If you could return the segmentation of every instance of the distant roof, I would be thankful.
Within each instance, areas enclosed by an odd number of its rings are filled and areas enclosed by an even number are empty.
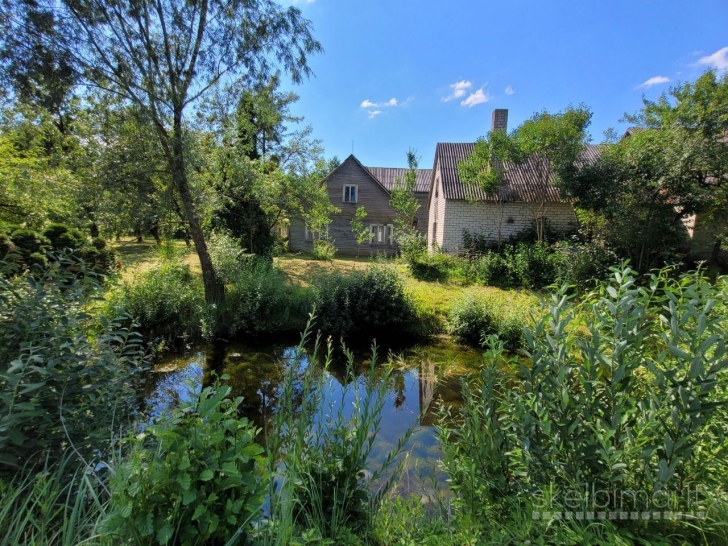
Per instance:
[[[397,179],[403,180],[405,175],[409,169],[401,168],[365,167],[373,177],[379,181],[387,190],[391,191],[394,186]],[[416,169],[416,173],[415,192],[428,193],[430,186],[432,173],[432,169]]]
[[[458,173],[458,163],[473,153],[475,143],[438,143],[436,148],[435,165],[439,159],[443,194],[446,199],[463,200],[470,199],[486,201],[508,201],[541,202],[541,190],[537,186],[536,162],[531,160],[519,166],[509,163],[504,163],[504,182],[499,188],[497,196],[487,194],[477,187],[473,186],[467,186],[461,182]],[[552,172],[543,197],[546,202],[558,202],[562,201],[558,188],[552,184],[554,177]],[[599,155],[599,147],[594,145],[587,145],[584,152],[584,161],[595,161]]]

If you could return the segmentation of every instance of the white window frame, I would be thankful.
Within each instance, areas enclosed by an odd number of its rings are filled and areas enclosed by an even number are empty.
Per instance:
[[[380,245],[393,246],[394,242],[394,228],[393,224],[372,223],[370,226],[370,233],[369,244],[374,245]],[[381,241],[380,238],[380,233],[381,235]]]
[[[358,203],[359,192],[358,191],[358,184],[345,184],[342,189],[342,203],[351,203],[355,204]],[[347,188],[354,188],[355,198],[354,200],[347,200],[346,197],[347,192]],[[351,190],[349,190],[349,197],[351,197]]]
[[[316,232],[309,229],[308,225],[305,225],[304,242],[312,242],[318,239],[328,239],[328,225],[324,232]]]

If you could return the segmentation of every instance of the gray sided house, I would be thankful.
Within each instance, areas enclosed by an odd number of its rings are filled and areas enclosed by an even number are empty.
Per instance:
[[[333,241],[338,253],[356,255],[394,254],[396,250],[393,234],[393,225],[396,214],[389,204],[390,192],[398,178],[402,180],[408,169],[397,168],[365,167],[351,154],[341,165],[332,171],[325,179],[329,197],[332,203],[340,212],[334,214],[328,229],[329,239]],[[423,234],[427,232],[428,210],[428,193],[432,171],[428,169],[417,169],[415,194],[421,206],[417,213],[417,227]],[[320,234],[312,233],[300,219],[291,219],[289,246],[291,251],[308,251],[312,249],[314,240]],[[351,222],[358,207],[363,207],[367,213],[364,223],[369,227],[370,234],[369,241],[359,246],[351,227]]]
[[[550,227],[558,231],[565,231],[574,227],[577,221],[572,204],[562,198],[558,189],[553,183],[553,175],[548,184],[542,187],[538,182],[535,160],[521,165],[503,164],[504,180],[496,195],[488,195],[478,188],[465,185],[459,178],[458,163],[468,157],[474,150],[475,143],[437,143],[429,196],[428,247],[431,251],[438,248],[446,252],[456,253],[463,249],[463,231],[478,234],[495,243],[504,242],[523,231],[532,227],[537,217],[542,213]],[[492,130],[506,130],[507,110],[494,110]],[[597,157],[597,146],[588,146],[585,152],[586,160]]]

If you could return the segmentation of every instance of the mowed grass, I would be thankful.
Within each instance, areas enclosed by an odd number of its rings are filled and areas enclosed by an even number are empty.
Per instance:
[[[406,265],[393,261],[376,261],[368,257],[338,256],[330,262],[315,260],[309,255],[298,253],[275,257],[274,261],[292,282],[309,285],[316,276],[336,271],[347,273],[357,270],[363,270],[374,264],[394,269],[403,279],[406,292],[412,296],[419,309],[441,321],[454,300],[470,295],[482,298],[493,298],[505,302],[509,299],[533,299],[534,307],[538,299],[533,292],[526,290],[505,290],[493,287],[471,285],[465,286],[449,282],[429,282],[416,280],[409,273]],[[127,238],[117,242],[111,243],[122,265],[121,274],[122,280],[128,281],[147,270],[159,262],[164,251],[159,249],[153,239],[146,239],[141,243],[137,243],[135,238]],[[201,275],[199,259],[193,247],[187,247],[183,241],[164,242],[174,245],[173,250],[184,263],[188,264],[194,274]]]
[[[121,276],[123,281],[129,281],[160,262],[162,258],[162,251],[153,239],[146,239],[140,243],[134,238],[122,238],[121,240],[109,243],[115,252],[121,265]],[[172,252],[180,258],[182,262],[190,266],[193,273],[201,276],[201,269],[199,259],[193,247],[187,247],[184,241],[163,241],[163,245],[172,245]]]

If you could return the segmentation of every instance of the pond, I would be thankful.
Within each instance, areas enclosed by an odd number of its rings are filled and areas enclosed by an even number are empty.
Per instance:
[[[378,365],[391,364],[393,369],[388,383],[380,430],[370,457],[370,464],[374,469],[397,444],[398,439],[412,426],[416,430],[405,447],[407,458],[400,486],[400,494],[422,493],[444,485],[444,474],[437,468],[440,452],[435,426],[439,418],[437,408],[440,402],[456,407],[461,401],[460,379],[482,366],[482,352],[455,343],[443,337],[426,344],[395,352],[379,351]],[[240,408],[243,414],[262,431],[259,440],[263,443],[278,401],[280,386],[287,368],[294,365],[311,365],[305,355],[297,360],[298,344],[295,339],[271,344],[247,344],[235,342],[223,344],[195,346],[186,356],[168,356],[160,360],[151,372],[144,399],[145,410],[151,416],[159,415],[165,409],[189,397],[210,380],[211,372],[228,375],[233,395],[244,397]],[[342,391],[346,391],[345,404],[351,406],[354,389],[347,389],[346,363],[339,350],[329,368],[318,376],[325,384],[326,398],[320,402],[324,405],[341,398]],[[356,377],[347,380],[362,383],[369,370],[371,350],[357,350],[354,362]]]

